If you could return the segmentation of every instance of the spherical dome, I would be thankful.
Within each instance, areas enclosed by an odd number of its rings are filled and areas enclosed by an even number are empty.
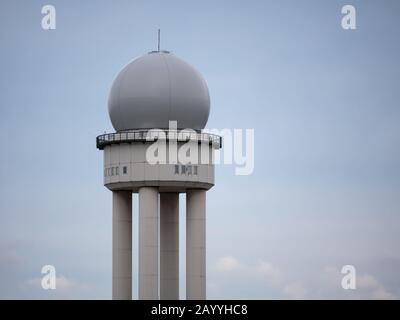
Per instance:
[[[149,53],[134,60],[122,69],[114,81],[109,95],[108,108],[111,121],[115,130],[119,131],[133,129],[147,129],[154,128],[165,129],[169,127],[169,121],[177,121],[177,127],[182,129],[187,128],[199,130],[204,128],[208,119],[210,108],[210,99],[207,85],[201,74],[191,66],[171,53],[164,51],[157,51]]]

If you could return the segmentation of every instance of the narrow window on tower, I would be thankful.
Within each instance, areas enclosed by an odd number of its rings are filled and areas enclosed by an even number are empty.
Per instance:
[[[181,174],[186,174],[186,167],[187,166],[183,165],[181,167]]]
[[[114,176],[114,167],[112,167],[111,170],[111,176]]]
[[[117,167],[115,168],[116,174],[117,175],[119,175],[119,167]]]
[[[188,175],[192,175],[192,166],[190,165],[188,166],[187,167],[187,173]]]
[[[198,166],[194,166],[194,175],[198,175]]]
[[[175,169],[174,174],[179,174],[179,165],[175,165]]]
[[[124,166],[123,169],[123,174],[127,174],[127,166]]]

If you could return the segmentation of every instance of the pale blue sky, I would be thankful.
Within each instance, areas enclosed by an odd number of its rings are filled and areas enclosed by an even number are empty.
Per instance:
[[[0,138],[0,298],[111,298],[111,194],[102,184],[102,154],[95,147],[95,136],[112,130],[107,111],[107,97],[114,76],[130,60],[156,48],[157,27],[162,29],[162,48],[170,50],[200,70],[208,82],[211,99],[211,112],[207,128],[255,128],[255,170],[252,176],[236,177],[232,166],[216,167],[216,186],[208,193],[207,222],[207,289],[209,298],[400,298],[400,150],[400,78],[400,3],[394,0],[298,1],[79,1],[64,0],[38,1],[6,0],[0,3],[0,87],[1,97]],[[46,264],[55,265],[61,283],[56,292],[44,292],[38,285],[41,267]],[[358,289],[351,293],[340,288],[340,268],[346,264],[354,264],[358,273]],[[341,28],[341,7],[346,4],[355,5],[357,12],[357,31],[346,31]],[[45,31],[41,28],[41,7],[46,4],[55,5],[57,12],[57,30]],[[184,296],[184,258],[182,254],[181,296]]]

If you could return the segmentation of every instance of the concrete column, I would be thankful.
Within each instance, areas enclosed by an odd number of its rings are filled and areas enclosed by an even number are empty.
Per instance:
[[[113,200],[112,209],[112,266],[112,298],[116,300],[132,300],[132,192],[128,191],[114,191],[112,196]]]
[[[165,300],[179,300],[179,193],[160,193],[160,299]]]
[[[187,216],[186,221],[186,298],[189,300],[201,300],[206,299],[206,191],[202,190],[188,190],[186,197],[186,212]]]
[[[155,300],[159,299],[158,286],[158,233],[158,189],[153,187],[143,187],[139,189],[139,300]]]

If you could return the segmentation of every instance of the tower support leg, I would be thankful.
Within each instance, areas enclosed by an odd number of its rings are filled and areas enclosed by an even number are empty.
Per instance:
[[[160,299],[165,300],[179,300],[179,193],[160,193]]]
[[[158,284],[158,254],[159,256],[158,247],[158,189],[154,187],[143,187],[139,189],[139,300],[155,300],[159,299]]]
[[[189,300],[201,300],[206,299],[206,191],[202,190],[188,190],[186,196],[186,278],[186,298]]]
[[[116,300],[132,300],[132,192],[128,191],[113,191],[112,196],[113,199],[112,204],[112,298]]]

